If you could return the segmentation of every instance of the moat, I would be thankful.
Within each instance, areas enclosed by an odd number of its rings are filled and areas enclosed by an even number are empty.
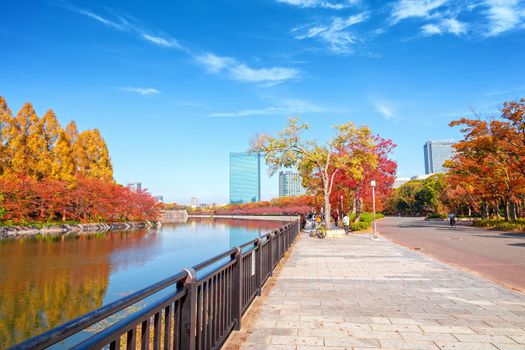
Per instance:
[[[193,265],[241,244],[282,225],[282,222],[221,219],[191,219],[185,223],[164,225],[159,229],[48,237],[0,241],[0,348],[5,348],[36,335],[178,272],[183,268]]]

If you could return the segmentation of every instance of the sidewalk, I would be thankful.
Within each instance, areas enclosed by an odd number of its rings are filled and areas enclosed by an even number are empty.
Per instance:
[[[301,234],[292,249],[290,254],[244,317],[241,331],[232,335],[222,349],[294,349],[298,350],[323,349],[452,349],[497,349],[504,350],[525,349],[525,296],[461,271],[385,240],[371,241],[366,235],[320,240]]]

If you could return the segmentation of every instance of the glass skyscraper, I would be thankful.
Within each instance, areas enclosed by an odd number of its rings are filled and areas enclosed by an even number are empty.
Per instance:
[[[298,174],[291,171],[281,171],[279,174],[279,197],[293,197],[303,195],[305,194],[305,190],[301,182],[301,178]]]
[[[260,201],[261,196],[260,175],[260,153],[240,153],[230,153],[230,204],[236,204]]]
[[[451,159],[454,151],[454,148],[451,146],[456,142],[452,141],[427,141],[424,147],[425,174],[439,173],[443,173],[447,171],[447,169],[443,167],[443,163],[447,160]]]

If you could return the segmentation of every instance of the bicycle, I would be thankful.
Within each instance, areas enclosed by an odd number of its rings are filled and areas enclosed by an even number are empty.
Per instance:
[[[449,223],[452,229],[455,229],[457,224],[455,219],[453,218],[451,218],[450,221],[450,223]]]
[[[315,228],[310,231],[310,237],[316,237],[322,239],[323,239],[326,237],[327,233],[326,229],[323,223],[320,223],[316,225]]]

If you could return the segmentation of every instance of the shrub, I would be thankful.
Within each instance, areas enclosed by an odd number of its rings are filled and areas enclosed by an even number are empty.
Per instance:
[[[445,214],[432,213],[432,214],[427,215],[426,219],[446,219],[448,216]]]
[[[351,224],[350,226],[352,231],[360,231],[365,230],[371,227],[373,220],[373,213],[363,212],[360,217],[360,221],[359,222],[355,222],[355,217],[356,217],[355,213],[351,213],[350,216]],[[384,215],[380,213],[376,213],[376,219],[379,219],[384,218]]]

